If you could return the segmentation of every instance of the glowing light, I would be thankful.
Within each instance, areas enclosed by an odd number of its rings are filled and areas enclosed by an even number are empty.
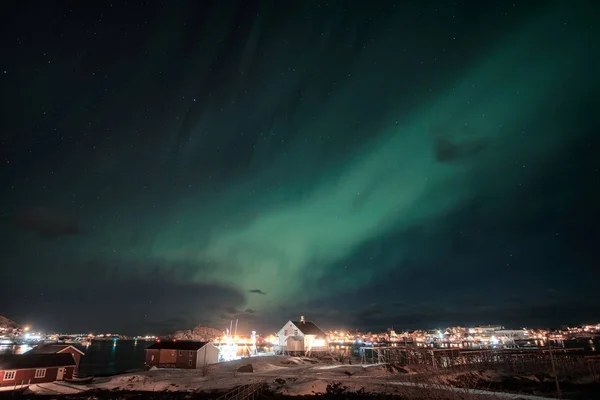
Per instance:
[[[241,358],[241,357],[237,355],[238,347],[234,340],[231,336],[226,336],[224,344],[220,346],[220,358],[224,361],[232,361]]]

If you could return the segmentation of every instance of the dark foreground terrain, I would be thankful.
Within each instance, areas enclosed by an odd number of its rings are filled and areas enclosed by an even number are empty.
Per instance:
[[[39,400],[49,399],[56,400],[215,400],[226,394],[222,392],[207,393],[203,392],[154,392],[132,391],[91,391],[89,392],[71,395],[42,396],[28,393],[10,394],[0,394],[0,398],[20,400],[28,399]],[[254,399],[270,400],[289,399],[349,399],[347,400],[359,399],[363,400],[370,399],[386,399],[409,400],[409,398],[402,396],[357,392],[333,393],[329,393],[299,396],[288,396],[268,391],[264,391],[259,395],[255,395]],[[425,397],[410,397],[410,400],[424,400],[432,397],[427,396]],[[445,397],[435,397],[436,400],[445,400]],[[449,397],[447,399],[457,399],[457,397]]]
[[[261,391],[245,398],[270,400],[289,399],[362,399],[432,400],[467,400],[490,399],[495,397],[487,395],[474,394],[467,391],[450,391],[436,388],[429,379],[428,387],[412,387],[400,386],[396,387],[396,394],[370,393],[363,390],[351,391],[341,382],[332,381],[327,385],[325,393],[316,393],[312,395],[288,395],[282,394],[265,384]],[[204,392],[174,391],[157,391],[97,390],[74,394],[41,395],[33,394],[26,389],[21,391],[11,392],[0,392],[0,399],[71,400],[107,400],[111,399],[128,400],[167,400],[218,399],[229,393],[228,399],[241,398],[233,396],[231,392],[217,391]],[[551,398],[558,398],[554,380],[543,374],[504,377],[500,380],[493,381],[482,379],[481,375],[470,373],[456,376],[452,381],[447,381],[445,385],[480,390],[493,391]],[[563,399],[578,400],[600,400],[600,382],[583,384],[579,384],[563,380],[560,384]]]
[[[0,399],[7,399],[22,400],[26,399],[39,400],[149,400],[217,400],[227,393],[221,392],[155,392],[133,391],[115,391],[101,390],[76,394],[43,396],[24,392],[18,393],[5,392],[0,394]],[[254,399],[272,400],[289,399],[338,399],[355,400],[378,399],[411,400],[476,400],[492,398],[488,396],[433,390],[425,390],[416,388],[397,395],[361,392],[349,392],[338,388],[328,389],[327,393],[321,393],[312,395],[294,396],[279,394],[267,390],[255,395]],[[593,390],[587,390],[581,391],[582,388],[565,388],[562,399],[588,400],[600,399],[600,384]],[[547,393],[543,394],[540,393],[536,395],[551,397]]]
[[[198,392],[194,393],[184,392],[156,392],[98,391],[90,392],[73,395],[42,396],[38,395],[24,393],[12,395],[8,394],[0,394],[0,398],[20,400],[24,399],[43,400],[47,399],[58,400],[215,400],[220,398],[226,393],[208,393]],[[456,394],[448,394],[440,393],[432,397],[430,393],[421,396],[393,395],[359,392],[327,393],[311,395],[295,396],[284,395],[265,391],[259,395],[255,395],[254,399],[259,400],[302,399],[331,399],[360,400],[374,399],[415,400],[456,400],[461,399],[468,400],[483,399],[484,397]]]

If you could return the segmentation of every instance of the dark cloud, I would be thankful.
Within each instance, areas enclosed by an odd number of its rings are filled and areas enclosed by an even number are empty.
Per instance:
[[[444,163],[456,162],[467,159],[480,153],[485,147],[485,141],[481,139],[477,139],[463,140],[462,142],[454,141],[449,138],[439,137],[435,139],[434,146],[434,151],[437,161]]]
[[[260,289],[251,289],[253,290],[249,290],[249,293],[264,295],[266,295],[266,293]]]
[[[557,326],[561,324],[573,325],[593,322],[600,311],[600,297],[596,296],[596,301],[590,304],[585,301],[585,295],[577,298],[555,300],[552,296],[537,296],[535,304],[531,302],[527,295],[520,299],[495,295],[489,296],[486,301],[480,300],[477,305],[470,302],[470,296],[461,299],[452,294],[452,302],[445,301],[442,293],[440,299],[425,299],[417,297],[400,305],[370,304],[361,308],[350,300],[356,293],[349,293],[340,298],[326,298],[319,301],[296,305],[292,308],[278,310],[279,319],[271,319],[270,329],[279,329],[289,319],[298,319],[301,314],[325,329],[358,329],[366,331],[382,331],[394,327],[397,331],[419,329],[438,329],[458,325],[467,326],[491,324],[503,325],[510,328],[516,328],[526,326]],[[556,318],[556,312],[561,316],[560,320]]]
[[[146,329],[162,333],[165,332],[173,332],[177,330],[182,329],[182,327],[189,326],[190,322],[186,318],[181,317],[177,318],[169,318],[163,321],[155,321],[157,322],[149,321],[144,321],[142,326]]]
[[[516,304],[510,304],[499,301],[495,303],[491,301],[488,306],[471,307],[466,304],[461,307],[447,307],[443,305],[423,304],[417,304],[413,307],[403,310],[399,313],[391,314],[386,316],[387,320],[394,321],[397,329],[442,328],[455,325],[470,326],[491,324],[505,326],[509,328],[517,328],[525,326],[538,326],[557,327],[562,324],[569,325],[577,325],[591,322],[600,311],[600,306],[579,301],[556,302],[550,301],[540,301],[540,304],[534,305],[528,303]],[[562,316],[560,323],[556,318],[557,313]]]
[[[229,307],[224,307],[225,312],[229,313],[230,314],[234,314],[238,313],[238,311],[235,307],[227,306]]]
[[[49,238],[56,238],[62,236],[67,236],[80,234],[80,228],[75,220],[61,213],[43,208],[24,210],[16,214],[14,220],[16,226],[35,233],[41,236]]]
[[[108,262],[98,262],[76,274],[60,275],[48,282],[31,282],[24,288],[18,288],[8,280],[0,281],[0,304],[4,305],[2,313],[19,317],[23,323],[33,323],[44,328],[75,332],[82,331],[117,331],[134,334],[160,334],[179,329],[188,329],[203,321],[217,321],[220,310],[226,310],[239,314],[237,310],[247,302],[244,292],[231,285],[211,283],[192,283],[186,277],[194,271],[179,271],[178,275],[171,272],[182,268],[172,267],[170,272],[143,273],[143,269],[127,271],[126,263],[110,271],[101,271]],[[64,312],[63,304],[69,304],[69,313]],[[144,329],[148,332],[139,332]]]
[[[362,308],[358,310],[353,313],[353,321],[366,321],[367,323],[382,316],[384,312],[384,308],[380,304],[374,303],[366,307]]]

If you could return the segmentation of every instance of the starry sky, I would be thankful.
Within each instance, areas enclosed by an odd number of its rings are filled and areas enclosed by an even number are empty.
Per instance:
[[[600,233],[600,74],[600,31],[593,1],[341,1],[202,1],[8,2],[0,16],[0,128],[0,315],[44,329],[68,331],[117,331],[134,334],[163,333],[200,324],[225,329],[231,319],[239,319],[241,329],[270,333],[288,320],[304,315],[324,328],[407,329],[473,324],[520,326],[573,324],[600,321]]]

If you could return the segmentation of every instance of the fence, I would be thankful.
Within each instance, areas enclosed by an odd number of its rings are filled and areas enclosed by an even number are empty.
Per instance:
[[[263,382],[251,383],[253,384],[239,386],[235,388],[229,392],[217,398],[217,400],[237,400],[258,399],[262,391],[266,389],[266,384]]]
[[[600,356],[589,356],[581,349],[538,349],[508,350],[502,349],[480,350],[448,349],[427,349],[412,347],[361,347],[362,363],[388,363],[406,365],[421,365],[424,369],[439,370],[466,371],[477,369],[495,369],[500,368],[511,371],[516,374],[539,373],[548,373],[552,371],[552,361],[554,361],[557,376],[567,376],[575,374],[588,373],[600,380]]]

